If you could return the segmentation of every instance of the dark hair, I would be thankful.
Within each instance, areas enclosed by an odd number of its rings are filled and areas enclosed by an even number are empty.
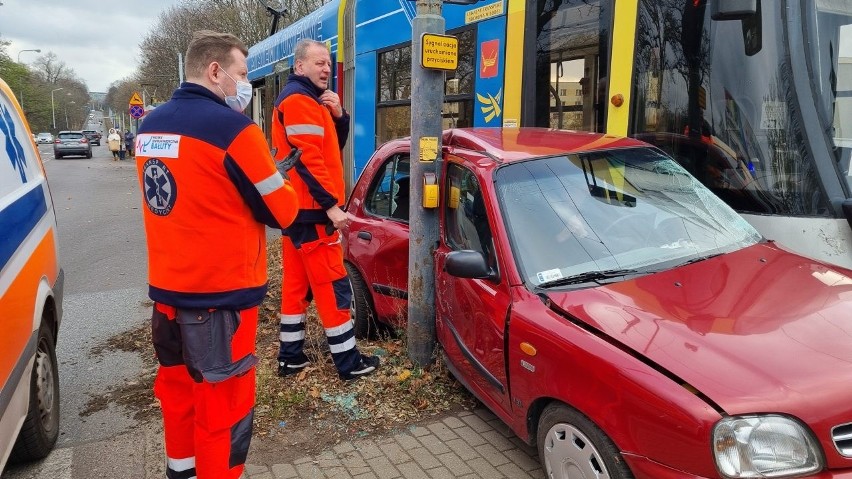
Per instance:
[[[188,77],[199,77],[203,75],[206,68],[213,62],[218,62],[223,68],[229,66],[232,61],[231,51],[235,48],[247,56],[248,50],[244,43],[238,38],[232,34],[215,32],[210,30],[199,30],[194,33],[186,54],[186,72]]]

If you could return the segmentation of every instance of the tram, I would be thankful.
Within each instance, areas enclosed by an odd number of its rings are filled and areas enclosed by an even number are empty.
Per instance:
[[[444,5],[447,33],[459,37],[459,68],[445,76],[444,126],[536,126],[601,132],[640,138],[665,150],[767,237],[805,255],[852,269],[852,4],[844,0],[484,0],[472,5]],[[256,89],[250,115],[267,131],[273,103],[290,72],[294,44],[302,37],[327,42],[337,67],[333,85],[354,117],[350,140],[344,152],[350,185],[379,144],[410,133],[411,23],[416,11],[412,0],[335,0],[250,48],[249,77]]]

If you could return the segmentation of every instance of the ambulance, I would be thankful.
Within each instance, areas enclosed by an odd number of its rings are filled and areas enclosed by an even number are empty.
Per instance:
[[[43,458],[51,451],[57,440],[59,429],[59,387],[56,350],[56,340],[61,318],[64,275],[59,263],[56,217],[45,171],[28,125],[12,91],[0,78],[0,474],[8,461],[23,462]]]

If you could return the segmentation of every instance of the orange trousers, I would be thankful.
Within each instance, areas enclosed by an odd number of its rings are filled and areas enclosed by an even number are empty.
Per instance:
[[[167,462],[167,479],[237,479],[242,474],[252,434],[253,409],[255,400],[255,343],[258,315],[258,307],[240,311],[197,310],[189,312],[156,303],[152,319],[153,341],[160,365],[154,382],[154,392],[161,404]],[[198,361],[205,353],[198,354],[198,345],[207,348],[205,359]],[[212,329],[202,327],[196,330],[202,322],[212,324]],[[208,361],[214,357],[219,357],[218,363]],[[190,323],[181,325],[181,318]]]
[[[297,247],[289,236],[282,236],[282,255],[283,267],[279,353],[278,362],[291,361],[302,362],[303,354],[305,313],[311,297],[315,303],[318,315],[323,325],[335,365],[339,373],[344,374],[353,370],[360,362],[361,357],[356,347],[350,314],[351,290],[343,259],[340,233],[336,230],[330,234],[324,231],[325,224],[308,226],[314,229],[311,233],[316,239],[300,243]]]

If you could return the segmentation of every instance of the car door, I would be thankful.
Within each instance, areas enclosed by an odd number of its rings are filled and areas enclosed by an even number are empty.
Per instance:
[[[462,376],[467,384],[494,408],[510,411],[505,356],[505,342],[506,322],[511,302],[510,291],[505,281],[500,281],[498,255],[492,233],[493,203],[492,191],[483,189],[484,184],[471,169],[457,163],[448,163],[443,182],[442,241],[436,255],[436,326],[439,338],[451,364]],[[498,274],[497,279],[474,279],[453,277],[443,270],[446,258],[451,251],[473,250],[482,254],[486,261]]]
[[[376,170],[362,201],[353,201],[349,208],[354,218],[349,227],[347,246],[347,255],[358,268],[372,294],[376,313],[383,322],[400,324],[407,312],[408,233],[409,181],[409,155],[407,151],[397,151],[390,154]],[[359,261],[359,258],[373,258],[379,260]]]

